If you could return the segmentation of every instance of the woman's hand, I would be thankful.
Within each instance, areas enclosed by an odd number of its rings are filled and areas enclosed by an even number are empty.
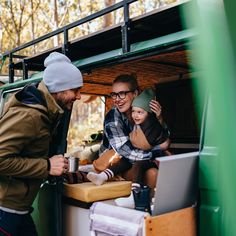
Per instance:
[[[149,104],[151,109],[155,114],[157,118],[160,122],[161,124],[163,120],[162,118],[161,111],[162,113],[162,108],[158,101],[154,100],[151,100],[150,104]]]
[[[164,151],[168,149],[170,145],[170,139],[165,140],[164,142],[159,145],[162,151],[163,150]]]

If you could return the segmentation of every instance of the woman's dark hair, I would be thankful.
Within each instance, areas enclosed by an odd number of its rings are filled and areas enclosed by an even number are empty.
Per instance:
[[[129,84],[129,89],[132,91],[139,90],[137,79],[136,75],[134,74],[122,74],[118,76],[117,76],[113,82],[112,85],[114,85],[116,83],[125,83]]]

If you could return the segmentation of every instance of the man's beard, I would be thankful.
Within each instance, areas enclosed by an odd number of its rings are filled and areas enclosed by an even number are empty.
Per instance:
[[[56,101],[59,106],[64,110],[70,110],[66,107],[66,103],[62,100],[57,99],[59,100]]]

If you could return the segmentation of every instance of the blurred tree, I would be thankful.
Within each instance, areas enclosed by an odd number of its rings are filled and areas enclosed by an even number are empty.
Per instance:
[[[103,129],[104,111],[104,105],[100,97],[95,97],[89,102],[90,96],[88,95],[82,95],[82,99],[80,101],[76,101],[73,106],[73,110],[71,116],[71,120],[68,133],[67,140],[67,153],[74,153],[82,144],[82,146],[90,140],[90,135],[99,131]]]
[[[26,0],[22,0],[20,1],[1,1],[0,10],[0,22],[2,30],[2,50],[7,49],[21,45],[21,44],[25,41],[20,39],[27,37],[28,41],[32,39],[30,36],[27,26],[28,26],[30,20],[37,10],[40,2],[36,2],[35,6],[32,5],[34,4],[30,4],[30,9],[28,6],[28,1]],[[7,47],[3,44],[6,43]],[[31,0],[32,3],[33,0]],[[6,40],[3,39],[5,38]]]
[[[35,29],[34,18],[34,14],[31,14],[30,16],[31,22],[30,20],[31,28],[31,38],[34,39],[35,39]],[[33,12],[34,8],[34,2],[35,1],[31,0],[30,1],[31,12]],[[33,48],[33,52],[36,53],[35,49],[35,45]]]
[[[114,12],[111,13],[107,14],[104,16],[103,28],[107,27],[112,25],[114,21],[114,16],[113,18]],[[113,5],[114,3],[115,5],[115,0],[104,0],[104,2],[105,8]]]

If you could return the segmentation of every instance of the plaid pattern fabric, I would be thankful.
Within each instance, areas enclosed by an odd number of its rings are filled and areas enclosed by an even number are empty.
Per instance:
[[[114,106],[108,113],[105,118],[104,125],[104,135],[103,142],[100,149],[100,153],[104,152],[107,149],[113,148],[119,155],[128,159],[132,162],[137,161],[150,159],[154,157],[160,156],[161,152],[159,145],[155,146],[151,151],[146,151],[134,148],[131,143],[129,137],[129,133],[133,130],[133,126],[124,114],[120,112]]]

